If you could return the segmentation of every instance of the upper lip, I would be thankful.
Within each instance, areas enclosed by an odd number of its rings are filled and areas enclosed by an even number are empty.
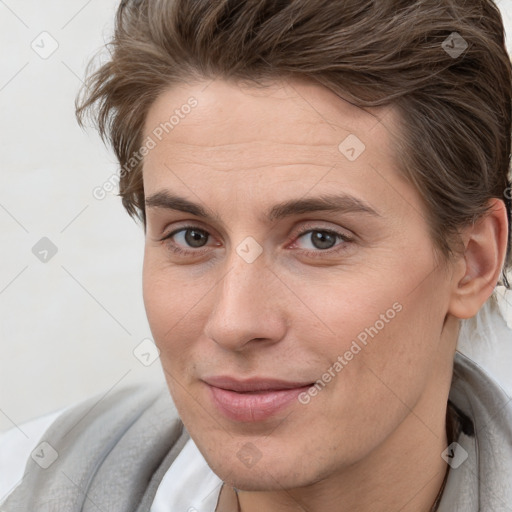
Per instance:
[[[276,379],[255,377],[243,380],[228,376],[211,376],[202,380],[211,386],[237,392],[263,391],[292,389],[311,385],[311,383],[294,381],[285,381]]]

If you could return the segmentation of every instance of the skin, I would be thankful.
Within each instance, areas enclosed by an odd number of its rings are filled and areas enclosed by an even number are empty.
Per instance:
[[[143,176],[146,199],[165,191],[187,199],[214,213],[210,219],[160,206],[148,206],[143,281],[147,314],[170,391],[185,425],[211,468],[221,479],[238,489],[242,512],[271,511],[429,511],[447,471],[441,454],[446,447],[445,414],[460,318],[472,317],[491,293],[504,258],[506,242],[506,215],[502,201],[495,200],[491,214],[462,233],[465,252],[447,263],[439,257],[429,235],[426,211],[419,193],[399,175],[392,136],[398,135],[398,114],[392,108],[363,110],[353,106],[319,85],[298,80],[273,83],[264,88],[219,80],[184,85],[163,92],[147,114],[144,138],[192,96],[199,103],[145,157]],[[297,401],[267,420],[249,423],[231,421],[217,409],[202,378],[215,375],[256,376],[315,383],[350,347],[359,334],[377,322],[396,303],[402,308],[306,405]],[[270,221],[263,214],[278,203],[335,193],[352,195],[376,211],[376,215],[360,211],[318,211],[299,213]],[[337,147],[350,134],[355,134],[367,148],[352,162]],[[250,264],[237,253],[237,246],[250,235],[264,251]],[[168,235],[189,225],[203,231],[202,246],[191,246],[185,230]],[[333,236],[330,249],[313,243],[325,230],[338,232],[352,241]],[[250,449],[261,458],[248,468],[236,454]],[[188,252],[175,253],[173,246]]]

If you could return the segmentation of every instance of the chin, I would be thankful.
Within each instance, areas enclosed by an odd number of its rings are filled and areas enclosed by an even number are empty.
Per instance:
[[[238,472],[234,478],[232,474],[239,470],[232,467],[232,472],[230,477],[223,478],[219,475],[220,478],[228,484],[240,490],[245,491],[267,492],[274,491],[279,491],[297,488],[309,485],[313,482],[308,479],[297,478],[288,474],[287,475],[272,473],[274,474],[266,473],[265,470],[256,473],[252,470]]]
[[[265,456],[253,465],[247,466],[241,462],[237,456],[226,456],[226,453],[215,453],[205,457],[210,467],[218,477],[231,486],[244,491],[280,491],[284,489],[291,489],[308,486],[319,481],[323,478],[315,472],[315,468],[310,465],[303,466],[295,460],[287,459],[285,455],[281,453],[275,457],[264,460]]]

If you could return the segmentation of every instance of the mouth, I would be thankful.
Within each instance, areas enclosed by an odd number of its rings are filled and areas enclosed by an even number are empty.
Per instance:
[[[223,376],[203,379],[209,389],[211,400],[219,411],[229,419],[239,422],[256,422],[266,420],[287,408],[295,401],[301,393],[307,391],[314,383],[283,381],[273,379],[257,378],[242,380]]]

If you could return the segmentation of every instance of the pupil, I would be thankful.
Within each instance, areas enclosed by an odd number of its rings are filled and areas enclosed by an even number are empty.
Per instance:
[[[206,243],[207,239],[204,233],[197,230],[188,229],[185,234],[185,239],[188,245],[192,247],[202,247]]]
[[[314,232],[312,238],[313,244],[316,248],[321,249],[328,249],[332,247],[335,243],[335,237],[331,234],[324,232]]]

